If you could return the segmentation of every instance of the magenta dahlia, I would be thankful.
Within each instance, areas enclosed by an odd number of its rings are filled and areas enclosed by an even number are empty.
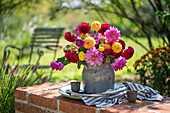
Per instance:
[[[52,70],[56,69],[57,72],[57,70],[61,71],[64,67],[64,65],[60,62],[56,63],[58,62],[53,61],[50,63],[50,68],[51,66]]]
[[[74,27],[76,27],[76,29],[74,30],[76,37],[77,35],[77,37],[81,35],[81,32],[77,29],[79,29],[79,25]]]
[[[76,41],[75,41],[77,46],[79,47],[83,47],[85,42],[86,41],[78,38],[77,37]]]
[[[110,29],[106,30],[104,34],[104,35],[106,38],[106,40],[110,42],[111,41],[116,42],[116,39],[117,41],[120,37],[120,31],[115,27],[110,27]]]
[[[123,57],[119,57],[119,58],[114,60],[116,61],[110,65],[112,65],[112,69],[116,71],[119,69],[120,70],[122,70],[125,65],[126,67],[127,60]]]

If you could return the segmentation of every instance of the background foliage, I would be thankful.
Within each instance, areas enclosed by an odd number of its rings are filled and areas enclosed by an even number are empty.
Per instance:
[[[169,12],[170,8],[170,0],[70,0],[28,0],[1,0],[0,3],[0,59],[2,58],[3,54],[3,50],[6,45],[11,44],[20,47],[27,47],[30,43],[31,35],[35,27],[65,27],[66,31],[74,29],[74,26],[79,24],[83,21],[91,23],[95,20],[99,21],[102,23],[108,23],[113,26],[117,27],[121,32],[121,38],[126,41],[128,47],[130,45],[134,47],[135,53],[133,57],[128,61],[128,65],[132,72],[135,70],[131,67],[135,62],[138,59],[147,51],[154,49],[160,45],[169,47],[170,37],[170,25],[169,27],[170,16]],[[79,71],[74,64],[70,64],[62,71],[54,72],[52,82],[63,80],[67,80],[74,79],[81,80],[82,67]],[[127,73],[126,68],[122,71],[116,72],[116,79],[122,80],[122,81],[127,79],[134,82],[140,78],[138,74],[134,76],[134,73]],[[52,52],[44,55],[42,59],[40,60],[40,64],[44,64],[49,65],[52,60],[51,58]],[[9,59],[8,63],[13,64],[17,64],[15,55],[12,55]],[[21,63],[28,63],[28,58],[29,50],[27,50],[24,59],[21,59]],[[62,38],[59,43],[64,47],[67,43],[62,36]],[[57,53],[57,57],[63,56],[63,52],[60,48]],[[16,54],[16,51],[12,50],[12,54]],[[153,63],[150,67],[154,67]],[[48,73],[49,70],[44,70]],[[2,64],[2,59],[0,62]],[[141,69],[145,67],[141,67]],[[139,72],[139,74],[143,77]]]

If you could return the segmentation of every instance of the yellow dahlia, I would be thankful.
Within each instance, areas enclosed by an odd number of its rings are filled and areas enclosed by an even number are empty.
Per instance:
[[[86,37],[85,39],[85,43],[84,47],[87,49],[90,49],[94,47],[95,46],[95,42],[94,38],[90,37]]]
[[[104,49],[111,49],[111,46],[108,44],[103,44]]]
[[[119,53],[122,49],[122,45],[120,43],[116,42],[112,45],[112,49],[115,53]]]
[[[81,51],[78,56],[80,57],[78,58],[82,61],[86,60],[85,59],[85,53]]]
[[[98,31],[101,27],[101,24],[97,21],[95,21],[91,24],[93,25],[91,26],[94,31]]]
[[[104,52],[105,48],[100,46],[99,46],[98,50],[102,52],[103,50]]]

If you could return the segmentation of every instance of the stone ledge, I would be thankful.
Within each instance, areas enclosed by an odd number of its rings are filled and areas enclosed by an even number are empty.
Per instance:
[[[88,106],[81,100],[76,100],[67,98],[58,93],[58,89],[64,85],[69,85],[70,81],[66,82],[52,83],[47,83],[39,85],[31,86],[27,87],[17,88],[15,91],[15,108],[16,112],[21,113],[111,113],[115,112],[122,113],[135,113],[146,112],[144,113],[158,112],[163,113],[170,112],[170,97],[164,98],[163,102],[157,101],[141,101],[137,100],[135,104],[127,102],[122,103],[122,104],[104,108],[98,108],[94,106]]]

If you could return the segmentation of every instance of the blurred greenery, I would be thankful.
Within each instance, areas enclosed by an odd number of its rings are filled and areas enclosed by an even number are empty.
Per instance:
[[[127,45],[135,48],[135,53],[133,57],[128,61],[129,68],[131,68],[136,59],[140,58],[141,55],[147,51],[141,46],[134,41],[137,41],[145,45],[148,50],[150,48],[148,42],[147,38],[143,35],[133,22],[129,21],[127,18],[123,18],[113,13],[102,13],[98,11],[94,10],[88,9],[88,7],[80,7],[82,2],[73,0],[68,2],[67,0],[56,0],[58,1],[50,0],[42,0],[44,1],[36,0],[32,0],[28,1],[20,0],[12,0],[13,2],[6,4],[5,3],[11,1],[7,0],[0,1],[0,6],[4,4],[7,6],[0,7],[1,11],[0,14],[0,57],[2,60],[3,50],[6,45],[11,44],[20,47],[27,47],[30,43],[31,35],[36,27],[65,27],[67,31],[73,31],[74,27],[84,21],[90,23],[91,23],[95,20],[99,21],[102,23],[108,23],[120,29],[122,35],[121,38],[126,41]],[[65,67],[63,71],[54,72],[53,77],[54,77],[52,81],[66,80],[71,79],[76,79],[81,80],[81,75],[82,67],[79,71],[74,64],[71,64]],[[41,64],[49,65],[52,60],[51,55],[53,54],[49,52],[44,55],[40,61]],[[154,32],[150,31],[151,39],[154,46],[156,47],[160,44],[163,44],[163,40],[154,36]],[[126,76],[124,75],[134,75],[127,72],[125,67],[125,69],[116,73],[118,80]],[[109,11],[109,6],[107,9],[107,5],[111,2],[108,0],[105,1],[101,0],[101,3],[106,11]],[[60,41],[60,45],[64,47],[68,42],[64,40],[63,35]],[[64,55],[62,49],[59,49],[57,53],[57,57],[60,57]],[[139,2],[141,0],[137,0],[135,5],[139,5],[138,8],[142,7],[143,0]],[[26,56],[21,63],[24,64],[28,63],[28,56]],[[94,0],[91,0],[90,5],[96,4],[99,6],[98,2]],[[127,36],[128,33],[133,34],[132,36],[133,40]],[[16,3],[20,4],[17,6],[10,9]],[[166,14],[165,13],[156,13],[160,16]],[[9,59],[14,59],[17,57],[13,55]],[[16,61],[9,61],[9,63],[14,64]],[[129,12],[131,12],[131,8],[125,9]],[[16,54],[14,53],[18,52],[13,50],[11,54]],[[26,50],[26,54],[29,54],[30,50]],[[147,20],[147,15],[142,17]],[[34,63],[36,60],[36,54],[33,61]],[[131,0],[125,0],[126,4]],[[166,12],[166,13],[167,16],[170,13]],[[44,70],[48,72],[49,74],[49,70]],[[20,2],[24,2],[21,5]],[[129,14],[130,17],[133,14]],[[46,62],[43,62],[45,58]],[[140,9],[143,11],[145,10]],[[149,10],[152,11],[154,10]],[[168,25],[168,20],[167,23]]]
[[[170,33],[169,34],[170,28],[169,24],[170,18],[170,1],[168,0],[0,0],[0,66],[2,62],[5,46],[10,44],[21,48],[29,46],[32,34],[34,29],[38,27],[64,27],[66,31],[71,31],[78,25],[82,22],[87,22],[91,24],[94,21],[98,21],[101,23],[108,23],[112,26],[117,27],[121,32],[121,37],[126,43],[126,48],[130,46],[134,47],[134,56],[127,61],[128,68],[125,68],[121,71],[116,71],[116,82],[121,82],[125,80],[136,82],[140,78],[139,75],[135,75],[133,65],[137,59],[140,59],[143,54],[148,50],[158,47],[158,45],[169,45]],[[6,68],[0,67],[0,111],[7,112],[14,112],[14,92],[15,88],[30,85],[38,84],[44,82],[46,76],[50,74],[51,69],[44,69],[37,72],[43,72],[43,76],[39,74],[43,78],[37,78],[38,76],[32,73],[32,71],[28,69],[28,76],[27,76],[26,71],[27,69],[18,71],[20,74],[15,73],[15,76],[11,75],[14,70],[12,68],[7,75],[5,72]],[[83,66],[78,70],[76,64],[69,64],[61,71],[54,71],[53,76],[50,82],[55,82],[63,80],[77,80],[81,81],[81,77]],[[40,61],[40,65],[49,65],[52,60],[53,53],[49,51],[46,51],[44,57],[43,55]],[[9,59],[5,64],[11,64],[13,65],[18,63],[16,60],[18,51],[12,49]],[[25,51],[25,57],[22,59],[20,59],[20,64],[28,64],[30,49]],[[69,43],[64,38],[64,34],[63,34],[60,41],[59,45],[63,47]],[[61,57],[64,55],[63,48],[57,50],[57,57]],[[35,64],[38,55],[34,54],[34,57],[31,63]],[[132,70],[128,73],[127,69]],[[21,83],[18,86],[18,82]],[[10,84],[5,84],[8,82]]]

